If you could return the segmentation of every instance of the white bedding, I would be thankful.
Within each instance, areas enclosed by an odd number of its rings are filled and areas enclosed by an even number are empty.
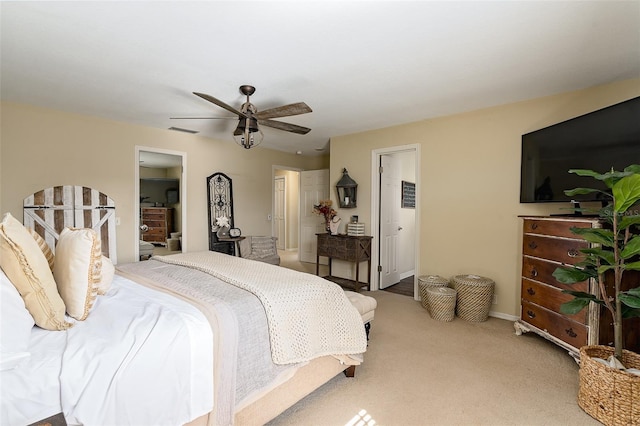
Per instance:
[[[99,425],[122,424],[141,425],[172,425],[183,424],[212,410],[213,392],[213,340],[209,323],[200,311],[186,302],[142,286],[116,275],[112,287],[106,295],[99,297],[88,318],[65,331],[46,331],[34,326],[28,350],[32,355],[13,369],[0,372],[1,425],[29,424],[62,411],[68,424]],[[120,342],[117,346],[108,342]]]

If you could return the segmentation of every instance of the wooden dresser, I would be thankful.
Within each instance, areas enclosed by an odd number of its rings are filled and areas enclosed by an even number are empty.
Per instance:
[[[515,324],[517,335],[530,331],[540,335],[567,349],[573,357],[578,357],[580,346],[598,344],[613,345],[613,330],[609,311],[592,302],[589,307],[574,315],[565,315],[560,312],[560,305],[574,298],[570,295],[561,292],[565,289],[580,291],[596,294],[597,289],[595,280],[589,280],[571,285],[558,282],[552,275],[556,268],[563,265],[573,265],[584,259],[584,255],[579,249],[589,248],[589,243],[571,232],[570,228],[577,227],[600,228],[601,224],[597,218],[557,216],[559,217],[524,217],[521,289],[521,318]],[[626,320],[623,326],[626,348],[637,352],[639,349],[640,319]],[[625,283],[638,279],[638,274],[627,272],[625,276]]]
[[[171,232],[173,232],[173,208],[159,207],[141,207],[141,224],[147,225],[149,229],[145,232],[141,232],[142,240],[161,245],[166,245],[166,241],[169,237]]]
[[[354,285],[354,290],[359,292],[361,287],[370,285],[371,271],[371,246],[372,236],[360,236],[334,235],[326,233],[317,233],[317,246],[316,275],[319,275],[319,259],[321,255],[329,258],[329,275],[331,275],[332,259],[337,259],[347,261],[354,262],[356,266],[356,273]],[[361,283],[359,280],[360,262],[367,261],[367,283]]]

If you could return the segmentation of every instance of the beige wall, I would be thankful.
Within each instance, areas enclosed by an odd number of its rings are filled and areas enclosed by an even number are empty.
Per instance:
[[[21,219],[23,197],[43,188],[59,185],[82,185],[94,188],[114,198],[121,223],[117,228],[118,262],[134,261],[134,248],[138,241],[134,220],[136,214],[134,188],[135,171],[138,165],[135,155],[135,145],[185,152],[187,165],[187,251],[204,250],[208,248],[207,225],[206,177],[217,171],[224,172],[233,179],[235,224],[246,234],[267,235],[271,233],[271,223],[266,219],[272,208],[272,168],[274,164],[308,170],[326,167],[327,157],[306,157],[260,148],[249,150],[240,149],[232,140],[222,141],[160,129],[151,128],[30,106],[3,102],[1,106],[2,121],[0,153],[0,205],[3,213],[8,212]]]
[[[372,131],[332,138],[330,175],[333,186],[340,177],[342,168],[346,166],[351,177],[358,182],[358,208],[338,213],[344,217],[357,213],[370,231],[371,173],[372,150],[408,144],[420,144],[421,180],[419,184],[421,201],[420,234],[420,264],[416,266],[416,274],[439,274],[447,277],[470,272],[495,279],[498,302],[492,310],[508,315],[519,315],[521,255],[521,215],[558,213],[563,204],[519,204],[521,135],[640,95],[640,78],[569,93]]]

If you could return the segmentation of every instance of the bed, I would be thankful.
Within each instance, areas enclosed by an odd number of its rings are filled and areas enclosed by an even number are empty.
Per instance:
[[[212,252],[185,253],[117,266],[111,279],[108,259],[100,251],[99,233],[86,228],[76,229],[77,234],[92,234],[93,258],[100,258],[100,269],[89,265],[90,277],[84,305],[72,318],[67,311],[57,324],[58,330],[47,330],[37,323],[43,319],[29,311],[27,300],[14,282],[25,278],[16,274],[16,267],[6,266],[7,253],[16,248],[7,245],[4,234],[8,227],[0,226],[0,281],[2,293],[2,351],[1,424],[29,424],[60,413],[68,424],[205,425],[242,424],[264,424],[339,373],[361,363],[367,344],[362,318],[338,286],[318,277],[263,263]],[[56,253],[47,254],[43,242],[35,243],[42,256],[33,264],[40,268],[48,267],[47,258],[54,257],[54,270],[68,258],[67,241],[70,229],[56,236]],[[31,243],[20,233],[23,246]],[[72,300],[66,310],[74,310]]]

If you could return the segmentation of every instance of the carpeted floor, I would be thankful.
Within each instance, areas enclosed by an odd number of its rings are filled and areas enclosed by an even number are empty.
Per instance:
[[[600,424],[581,410],[576,403],[578,387],[578,365],[564,350],[538,336],[531,334],[516,336],[511,322],[493,318],[481,323],[472,323],[456,318],[451,322],[440,322],[432,319],[418,302],[409,297],[382,291],[367,293],[379,302],[372,325],[369,345],[363,364],[357,368],[355,379],[339,375],[272,421],[269,425],[356,425],[360,419],[363,425],[558,425],[596,425]]]

